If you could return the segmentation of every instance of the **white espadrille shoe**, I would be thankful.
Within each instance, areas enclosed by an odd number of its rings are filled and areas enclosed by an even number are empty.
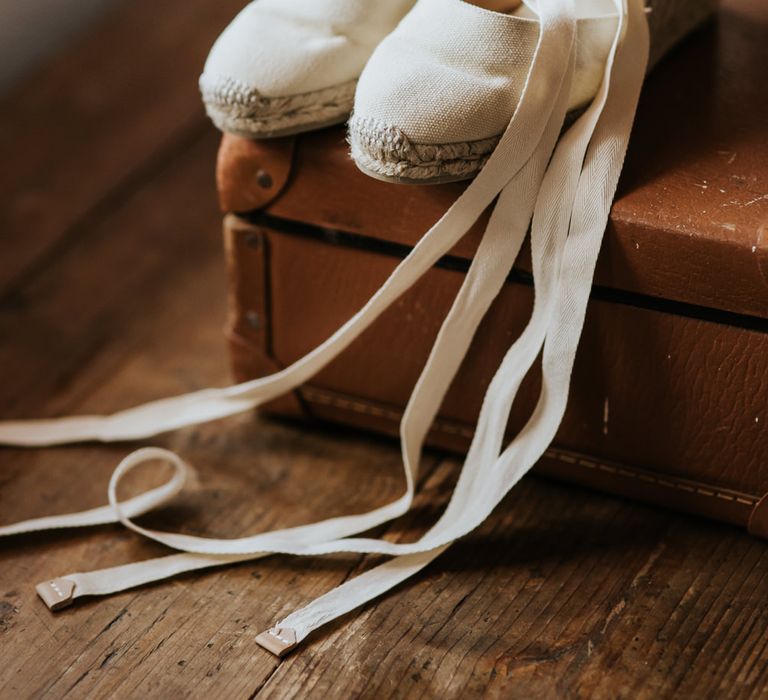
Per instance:
[[[477,174],[493,151],[518,104],[537,44],[539,24],[534,0],[475,0],[474,4],[460,0],[420,0],[391,35],[380,43],[360,76],[349,131],[352,157],[363,172],[379,179],[409,183],[433,183],[467,179]],[[577,26],[576,67],[567,105],[572,115],[591,101],[600,85],[616,27],[616,8],[613,0],[576,0]],[[713,12],[717,0],[654,0],[647,9],[651,39],[651,66],[675,43]]]
[[[351,111],[357,79],[374,48],[397,24],[413,5],[415,0],[386,0],[374,3],[367,0],[255,0],[245,7],[214,43],[200,79],[200,88],[209,116],[220,130],[249,137],[266,138],[309,130],[345,121]]]

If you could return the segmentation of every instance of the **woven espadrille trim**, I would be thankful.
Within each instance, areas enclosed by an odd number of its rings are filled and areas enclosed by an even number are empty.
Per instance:
[[[218,128],[226,131],[247,132],[255,135],[287,130],[305,125],[323,124],[345,119],[352,107],[357,80],[352,80],[337,86],[291,96],[266,97],[257,90],[229,77],[212,79],[205,75],[200,78],[200,88],[207,112]]]
[[[500,136],[471,141],[442,144],[415,144],[398,128],[368,117],[359,117],[352,115],[349,124],[349,141],[354,160],[364,168],[382,176],[425,180],[444,176],[471,177],[481,169],[499,141]]]

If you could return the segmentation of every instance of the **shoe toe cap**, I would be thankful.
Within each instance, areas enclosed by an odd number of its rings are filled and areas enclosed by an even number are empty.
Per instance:
[[[216,41],[207,59],[199,84],[206,111],[221,130],[251,136],[271,136],[298,131],[344,120],[351,110],[357,77],[371,50],[320,22],[302,21],[300,14],[276,11],[272,5],[259,0],[250,4],[233,20]]]
[[[251,107],[261,99],[267,100],[285,98],[332,89],[357,79],[372,49],[364,43],[357,41],[343,28],[339,28],[319,17],[304,16],[289,4],[283,12],[275,8],[275,4],[258,0],[247,5],[218,38],[210,52],[200,79],[200,85],[205,99],[213,105],[224,107]]]

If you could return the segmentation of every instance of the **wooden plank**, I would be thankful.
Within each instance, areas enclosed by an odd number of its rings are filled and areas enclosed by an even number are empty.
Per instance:
[[[209,171],[215,152],[215,134],[208,134],[187,154],[157,173],[156,178],[129,198],[120,214],[105,218],[98,226],[81,229],[66,250],[60,252],[52,266],[27,276],[24,284],[16,286],[0,305],[0,337],[13,339],[13,343],[0,344],[0,365],[5,369],[1,410],[7,415],[39,415],[45,410],[39,402],[56,387],[66,388],[67,381],[91,362],[101,346],[121,334],[123,326],[134,318],[143,298],[145,305],[159,289],[172,290],[197,261],[219,257],[218,218]],[[47,410],[55,412],[66,410],[63,401],[47,405]],[[106,410],[117,408],[114,402],[100,408]],[[224,281],[219,279],[218,287],[223,293]],[[198,197],[197,206],[190,206],[193,198]]]
[[[0,102],[0,152],[4,155],[0,175],[0,245],[3,251],[0,272],[0,293],[41,256],[57,254],[79,220],[98,220],[138,182],[207,127],[196,83],[210,44],[243,3],[239,0],[176,0],[160,3],[149,0],[123,3],[92,31]]]
[[[768,590],[768,552],[765,545],[731,528],[626,503],[530,478],[524,480],[479,530],[457,544],[418,577],[357,614],[318,633],[300,653],[286,659],[259,694],[259,698],[326,697],[405,697],[594,698],[753,697],[766,690],[768,612],[763,604]],[[432,475],[426,488],[438,494],[452,481],[455,465],[445,462]]]

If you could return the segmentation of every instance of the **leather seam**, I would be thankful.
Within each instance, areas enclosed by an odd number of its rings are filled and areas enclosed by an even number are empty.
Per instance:
[[[618,467],[595,460],[578,457],[556,448],[550,447],[544,453],[545,457],[576,466],[601,471],[627,479],[635,479],[668,489],[675,489],[700,496],[719,499],[752,507],[758,502],[757,498],[729,493],[712,488],[701,487],[668,475],[659,478],[626,466]],[[305,386],[300,391],[305,401],[331,406],[364,414],[396,421],[401,420],[402,414],[395,410],[378,407],[360,400],[340,397],[320,389]],[[473,431],[438,419],[433,425],[433,429],[443,433],[457,435],[471,439]]]

